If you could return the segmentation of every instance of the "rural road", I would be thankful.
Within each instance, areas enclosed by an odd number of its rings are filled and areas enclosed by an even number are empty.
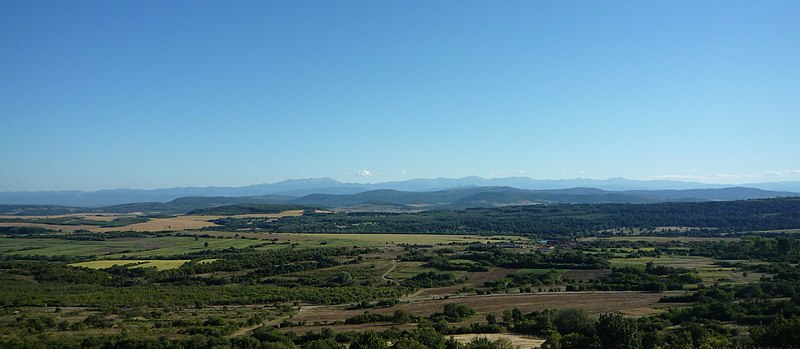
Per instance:
[[[282,316],[275,319],[250,326],[244,327],[239,329],[228,336],[230,338],[241,336],[246,334],[262,326],[266,326],[273,325],[277,324],[285,319],[285,316]],[[291,314],[291,316],[296,316],[307,310],[324,307],[327,305],[309,305],[307,306],[300,306],[299,310],[295,313]]]
[[[241,328],[237,330],[228,336],[229,338],[241,336],[246,334],[254,330],[263,325],[273,325],[278,323],[284,319],[284,317],[280,317],[269,321],[253,325]],[[381,278],[386,281],[399,285],[399,282],[390,278],[389,276],[393,270],[397,267],[397,260],[392,260],[392,265],[386,272],[381,275]],[[315,308],[325,307],[325,305],[313,305],[309,306],[301,306],[297,313],[293,314],[294,316],[298,315],[307,310]]]
[[[394,284],[399,285],[400,283],[393,279],[389,278],[390,273],[396,268],[397,264],[397,260],[393,258],[391,268],[386,271],[381,277],[384,280],[394,283]]]

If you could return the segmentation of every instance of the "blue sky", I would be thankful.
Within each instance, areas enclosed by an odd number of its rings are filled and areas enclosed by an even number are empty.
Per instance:
[[[348,182],[373,182],[424,177],[501,177],[523,175],[535,178],[588,178],[680,179],[722,183],[800,180],[800,20],[800,1],[252,1],[222,2],[135,1],[2,1],[0,11],[0,191],[243,185],[309,177],[329,177]]]

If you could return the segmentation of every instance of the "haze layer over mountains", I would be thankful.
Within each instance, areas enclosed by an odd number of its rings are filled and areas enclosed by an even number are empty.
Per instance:
[[[100,207],[136,203],[166,203],[180,198],[193,197],[216,198],[193,201],[205,201],[201,206],[244,203],[290,203],[329,207],[376,204],[428,207],[449,207],[453,208],[497,206],[542,203],[593,203],[600,202],[639,203],[673,201],[733,200],[800,195],[800,182],[770,182],[729,185],[657,180],[631,180],[622,178],[542,180],[525,177],[513,177],[489,179],[474,176],[459,178],[414,179],[405,181],[374,183],[344,183],[328,178],[295,179],[274,183],[235,187],[190,187],[151,189],[121,189],[84,191],[0,192],[0,205],[52,205],[76,207]]]

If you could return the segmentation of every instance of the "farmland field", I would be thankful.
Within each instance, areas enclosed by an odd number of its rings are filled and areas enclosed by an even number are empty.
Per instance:
[[[127,258],[142,258],[182,254],[209,249],[242,248],[262,243],[263,241],[239,239],[221,239],[205,238],[197,240],[191,237],[164,236],[164,237],[128,238],[111,239],[103,241],[92,241],[53,239],[0,239],[0,251],[9,255],[28,256],[93,256],[104,259],[119,259],[123,256]],[[203,246],[207,241],[208,247]]]
[[[108,260],[101,260],[69,264],[72,266],[84,267],[98,269],[108,268],[114,266],[130,265],[131,268],[143,268],[154,267],[159,270],[176,269],[190,260],[112,260]]]
[[[191,216],[187,215],[168,218],[154,218],[146,222],[133,224],[118,228],[98,228],[92,229],[93,231],[104,232],[121,230],[144,231],[148,232],[174,230],[178,231],[181,230],[198,229],[206,227],[211,227],[217,225],[209,221],[221,217],[205,216]]]
[[[595,327],[602,315],[617,314],[632,323],[663,326],[655,330],[665,336],[685,326],[685,312],[700,312],[709,307],[740,307],[735,311],[758,314],[763,303],[766,312],[792,301],[796,287],[788,281],[775,281],[771,278],[792,278],[800,243],[785,239],[756,237],[612,236],[544,240],[534,235],[431,234],[278,232],[254,227],[232,229],[209,221],[252,220],[269,225],[285,217],[291,222],[302,218],[302,211],[287,211],[277,214],[181,216],[161,218],[115,227],[100,227],[99,222],[135,222],[136,217],[92,214],[32,218],[50,222],[78,222],[57,231],[5,228],[0,245],[0,338],[20,339],[36,330],[57,341],[134,334],[149,339],[155,334],[184,343],[201,337],[230,343],[280,337],[302,347],[306,339],[326,333],[341,333],[340,342],[346,345],[363,334],[377,331],[392,343],[394,330],[409,334],[419,328],[434,328],[437,334],[466,344],[478,336],[527,346],[541,345],[556,329],[561,312],[576,314]],[[726,337],[730,331],[745,331],[750,325],[729,320],[697,325]],[[43,223],[30,222],[4,223],[35,228]],[[70,230],[87,222],[96,224],[86,231]],[[315,216],[320,222],[341,212]],[[727,296],[737,302],[712,303]],[[458,307],[463,315],[451,313]],[[715,291],[713,296],[696,296]]]
[[[135,214],[97,213],[78,213],[62,215],[28,216],[0,215],[0,226],[33,226],[56,230],[68,231],[85,230],[97,232],[109,232],[122,230],[129,231],[149,232],[193,230],[219,226],[211,221],[222,218],[263,218],[272,219],[302,215],[302,210],[289,210],[278,213],[264,214],[250,214],[223,216],[219,215],[180,215],[164,218],[145,218]],[[107,227],[101,226],[122,219],[130,220],[130,224],[122,223]]]
[[[720,281],[735,282],[740,283],[754,281],[758,280],[762,274],[756,273],[749,273],[748,276],[743,276],[743,273],[735,268],[727,267],[722,267],[716,264],[716,261],[710,258],[694,256],[664,256],[660,257],[617,258],[610,258],[612,266],[631,266],[644,268],[647,263],[651,262],[658,265],[696,270],[705,283],[710,284]]]
[[[632,316],[640,316],[653,315],[671,307],[676,307],[684,305],[676,303],[659,303],[659,299],[666,295],[661,294],[634,292],[557,292],[552,293],[518,294],[500,294],[481,296],[452,296],[445,299],[424,299],[416,300],[390,308],[372,310],[377,313],[390,314],[397,310],[403,310],[416,315],[428,315],[434,311],[441,310],[445,304],[453,303],[464,304],[475,310],[476,314],[473,319],[480,319],[491,313],[500,314],[511,305],[525,312],[538,311],[563,308],[567,305],[571,308],[583,309],[594,315],[610,312],[617,312]],[[346,310],[341,307],[330,307],[321,306],[306,309],[293,317],[293,321],[304,322],[308,325],[291,329],[302,332],[323,327],[330,327],[340,331],[364,327],[345,324],[336,324],[348,318],[363,313],[363,310]],[[320,324],[315,326],[309,326],[314,323]],[[667,293],[667,295],[679,293]]]

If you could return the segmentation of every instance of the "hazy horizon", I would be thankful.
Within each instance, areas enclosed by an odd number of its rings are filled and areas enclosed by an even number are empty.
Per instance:
[[[93,190],[120,188],[223,187],[279,182],[286,179],[329,177],[342,182],[387,182],[419,178],[500,177],[523,176],[540,179],[615,178],[733,184],[800,180],[800,123],[800,67],[797,63],[800,3],[792,1],[554,2],[409,1],[405,2],[345,1],[241,2],[234,5],[211,2],[46,2],[4,1],[0,5],[0,169],[0,191]]]
[[[660,181],[691,184],[706,184],[710,187],[727,186],[737,186],[760,183],[761,184],[798,182],[791,180],[757,181],[735,182],[709,182],[681,179],[665,179],[661,178],[651,179],[640,179],[621,177],[597,178],[584,177],[564,178],[536,178],[524,175],[496,177],[485,177],[473,175],[458,177],[430,177],[410,178],[399,180],[375,181],[371,181],[361,178],[350,178],[338,179],[330,177],[308,177],[288,178],[276,181],[269,182],[265,181],[250,183],[230,185],[181,185],[166,187],[115,187],[82,189],[72,188],[61,188],[34,190],[0,190],[0,192],[43,192],[76,191],[90,192],[110,190],[150,190],[184,188],[231,188],[262,185],[276,184],[289,181],[323,180],[328,179],[336,181],[343,184],[370,185],[418,180],[454,180],[473,177],[477,177],[486,180],[499,180],[515,178],[529,179],[535,181],[608,181],[615,180],[638,181],[646,182],[651,181]]]

